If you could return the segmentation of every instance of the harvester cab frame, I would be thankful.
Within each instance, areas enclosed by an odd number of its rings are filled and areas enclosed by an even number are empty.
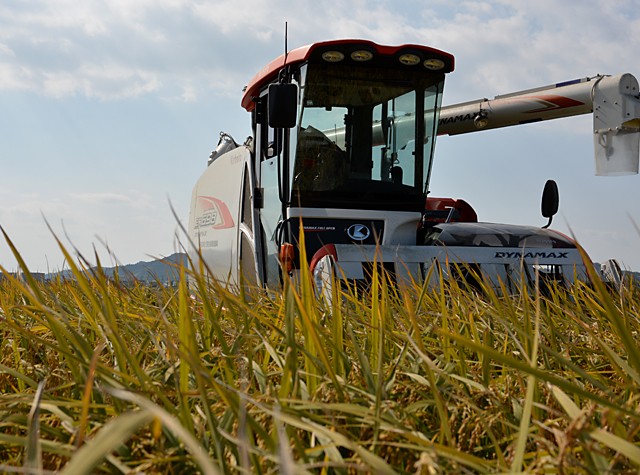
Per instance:
[[[417,245],[416,223],[423,212],[437,129],[437,116],[441,101],[444,73],[453,69],[453,58],[448,54],[423,46],[384,47],[368,42],[343,41],[318,44],[292,52],[274,61],[249,84],[243,102],[252,111],[256,154],[255,163],[256,193],[263,196],[258,218],[262,226],[264,258],[257,261],[257,271],[270,285],[280,279],[280,253],[284,244],[293,244],[294,257],[285,259],[295,267],[300,266],[297,245],[301,217],[307,236],[307,254],[310,259],[326,243],[380,244],[385,233],[391,236],[398,230],[387,226],[383,215],[387,212],[408,214],[400,220],[413,222],[410,229],[406,225],[394,242]],[[367,234],[348,234],[349,227],[361,223],[367,228]]]

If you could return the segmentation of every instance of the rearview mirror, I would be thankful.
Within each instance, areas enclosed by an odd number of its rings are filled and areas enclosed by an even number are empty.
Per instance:
[[[543,217],[548,218],[549,222],[543,228],[549,227],[552,221],[553,216],[557,213],[559,205],[559,193],[557,183],[553,180],[547,180],[544,187],[541,205],[541,210]]]
[[[295,127],[297,115],[297,85],[289,83],[279,83],[269,85],[268,98],[268,118],[269,126],[273,128],[290,128]]]

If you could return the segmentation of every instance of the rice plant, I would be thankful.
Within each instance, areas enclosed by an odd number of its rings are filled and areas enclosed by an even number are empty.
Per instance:
[[[297,286],[287,281],[281,290],[236,292],[208,279],[202,271],[183,268],[177,286],[126,284],[74,257],[62,246],[73,278],[36,281],[13,248],[24,276],[5,275],[0,284],[0,472],[29,474],[150,473],[264,474],[341,473],[637,473],[640,466],[640,351],[638,344],[640,293],[633,283],[614,293],[602,285],[556,288],[544,297],[533,288],[508,297],[487,288],[467,288],[454,282],[435,289],[417,286],[399,291],[376,267],[368,290],[347,285],[337,290],[332,309],[317,300],[308,273],[303,272]]]

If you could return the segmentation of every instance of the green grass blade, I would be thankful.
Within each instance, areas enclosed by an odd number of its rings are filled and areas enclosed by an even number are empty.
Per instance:
[[[538,380],[555,385],[571,393],[573,393],[609,408],[619,411],[636,419],[640,420],[640,414],[624,407],[608,399],[586,390],[581,386],[571,382],[555,374],[532,366],[527,363],[508,356],[491,348],[488,348],[481,344],[477,343],[453,333],[448,333],[447,336],[462,345],[483,353],[506,368],[513,368],[536,377]]]
[[[640,467],[640,447],[637,446],[624,439],[601,428],[595,428],[588,433],[590,437],[602,443],[614,451],[623,455],[633,462],[636,466]],[[551,392],[570,418],[574,420],[582,415],[582,411],[566,393],[556,386],[550,385]]]
[[[184,427],[180,422],[165,410],[151,401],[134,393],[118,389],[112,388],[108,391],[116,397],[134,403],[143,408],[142,412],[147,415],[147,423],[154,418],[157,419],[183,443],[187,450],[191,453],[203,474],[208,475],[217,475],[219,471],[212,462],[209,455],[195,437],[189,432]]]
[[[38,388],[38,383],[31,378],[25,375],[19,371],[0,363],[0,373],[3,372],[12,376],[18,380],[22,381],[32,388]]]
[[[28,419],[27,445],[26,449],[25,464],[24,464],[26,473],[37,473],[42,470],[42,450],[40,440],[40,406],[46,381],[46,379],[40,382],[36,391]]]
[[[142,410],[122,414],[111,421],[101,428],[95,437],[89,441],[81,448],[78,451],[60,473],[60,475],[88,475],[94,473],[95,468],[110,454],[125,442],[135,432],[149,423],[153,420],[153,414],[147,410]]]
[[[511,468],[512,472],[518,472],[522,469],[525,452],[529,434],[529,428],[531,420],[531,416],[535,393],[536,379],[534,375],[530,374],[527,379],[527,388],[520,425]],[[533,344],[530,357],[530,364],[532,368],[537,368],[537,363],[540,327],[540,298],[536,298],[536,309],[535,322],[533,332]],[[539,281],[536,275],[536,287]]]

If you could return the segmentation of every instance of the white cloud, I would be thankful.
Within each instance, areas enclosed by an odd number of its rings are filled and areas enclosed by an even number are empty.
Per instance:
[[[0,89],[16,91],[27,90],[31,89],[32,77],[32,73],[27,69],[14,64],[0,62]]]
[[[264,64],[282,51],[285,20],[289,22],[289,46],[293,47],[314,41],[340,37],[361,37],[383,43],[421,42],[449,51],[458,58],[458,73],[454,73],[452,82],[464,84],[465,90],[477,90],[488,85],[497,93],[571,78],[566,76],[611,72],[622,62],[631,63],[634,51],[640,46],[639,17],[632,9],[630,0],[607,4],[591,0],[579,3],[547,1],[525,2],[512,0],[468,1],[451,6],[449,2],[432,2],[426,7],[420,2],[364,1],[360,0],[330,5],[308,0],[292,4],[283,0],[226,0],[211,2],[180,0],[115,0],[105,3],[64,0],[31,1],[29,9],[14,1],[0,8],[0,56],[5,58],[0,88],[27,88],[57,97],[80,94],[105,99],[160,93],[164,96],[191,100],[208,87],[209,77],[249,77]],[[217,79],[212,86],[236,93],[239,87]]]
[[[102,193],[88,193],[72,194],[71,197],[75,200],[79,200],[85,203],[92,204],[92,205],[99,204],[107,204],[120,203],[129,204],[135,201],[129,196],[124,194],[108,192],[104,192]]]
[[[626,10],[632,13],[630,1],[603,4],[592,0],[578,3],[544,0],[533,2],[522,2],[518,0],[496,0],[483,2],[463,2],[447,9],[446,15],[422,17],[425,21],[424,26],[416,31],[420,41],[450,52],[456,56],[456,69],[449,79],[446,95],[455,101],[499,94],[600,73],[617,73],[635,67],[633,51],[640,49],[640,37],[637,33],[640,14],[622,14]],[[437,7],[433,15],[441,11]]]
[[[189,84],[188,84],[183,87],[183,91],[181,95],[180,94],[180,99],[185,102],[194,102],[197,98],[198,94],[196,89],[193,85]]]
[[[246,5],[254,14],[246,16],[246,8],[238,8],[237,2],[202,3],[183,0],[139,0],[135,2],[118,0],[103,3],[62,0],[33,1],[28,9],[17,2],[0,6],[0,71],[0,90],[27,90],[58,98],[80,95],[108,100],[158,93],[162,96],[191,100],[212,86],[223,94],[237,93],[256,69],[254,58],[259,56],[261,45],[271,43],[274,29],[270,21],[271,6],[262,1]]]
[[[156,73],[149,71],[129,69],[116,64],[106,64],[102,65],[90,63],[86,63],[75,72],[63,71],[43,72],[40,78],[34,82],[40,83],[45,94],[58,98],[80,94],[101,99],[118,99],[126,97],[133,97],[157,91],[162,87]]]
[[[82,79],[77,77],[72,73],[68,72],[44,72],[42,79],[42,86],[45,94],[58,98],[75,94],[77,90],[81,88]]]
[[[15,57],[15,54],[13,50],[7,45],[3,43],[0,43],[0,55]]]

